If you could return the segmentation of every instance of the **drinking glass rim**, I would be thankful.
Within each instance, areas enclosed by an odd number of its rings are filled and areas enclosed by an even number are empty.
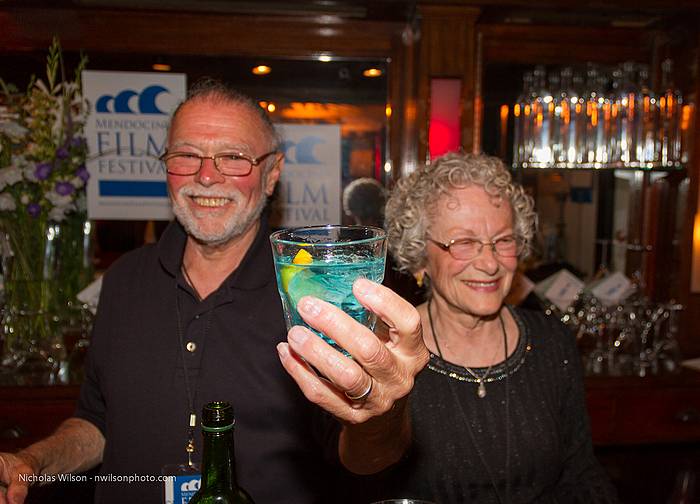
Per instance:
[[[431,501],[423,500],[419,499],[407,498],[395,498],[393,499],[387,499],[373,502],[372,504],[435,504]]]
[[[324,247],[354,245],[377,242],[386,239],[386,230],[375,226],[361,225],[342,225],[332,224],[330,225],[302,226],[300,227],[282,229],[274,232],[270,236],[270,241],[274,243],[312,247]],[[337,242],[335,241],[306,242],[291,240],[286,240],[278,237],[286,233],[292,234],[295,232],[320,230],[345,229],[372,230],[376,232],[376,236],[354,240]]]

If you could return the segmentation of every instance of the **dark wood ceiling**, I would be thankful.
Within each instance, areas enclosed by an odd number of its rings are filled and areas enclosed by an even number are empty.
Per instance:
[[[535,24],[624,24],[637,27],[678,12],[689,13],[700,13],[700,1],[696,0],[423,0],[419,1],[395,0],[304,0],[290,1],[268,0],[31,0],[0,0],[0,7],[75,8],[135,9],[145,10],[253,15],[263,14],[302,17],[332,16],[345,19],[385,21],[409,21],[414,19],[419,5],[458,5],[478,7],[491,22],[529,22]]]

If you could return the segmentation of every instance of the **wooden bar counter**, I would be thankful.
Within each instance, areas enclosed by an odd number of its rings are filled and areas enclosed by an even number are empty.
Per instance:
[[[590,377],[586,379],[587,401],[596,453],[618,488],[623,503],[655,503],[666,502],[680,473],[687,470],[700,477],[700,372],[684,369],[678,374],[645,377]],[[79,385],[36,387],[0,387],[0,451],[13,451],[47,435],[63,420],[72,414],[79,394]],[[66,488],[42,489],[32,490],[29,502],[46,502],[47,495],[61,496],[66,492],[80,492],[82,498],[72,497],[75,502],[89,502],[90,488]]]
[[[688,442],[700,442],[700,372],[682,368],[681,372],[677,374],[644,377],[587,377],[586,382],[587,405],[591,421],[592,436],[595,446]]]
[[[593,439],[596,446],[700,442],[700,372],[684,369],[679,374],[642,377],[586,377],[586,392]],[[79,394],[79,385],[61,386],[18,387],[12,386],[0,387],[0,450],[4,451],[17,449],[49,434],[63,420],[72,414]]]

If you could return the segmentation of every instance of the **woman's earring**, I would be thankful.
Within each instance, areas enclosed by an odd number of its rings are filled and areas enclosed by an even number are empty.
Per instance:
[[[424,272],[422,271],[420,272],[419,272],[414,275],[418,286],[421,287],[423,287],[424,279]]]

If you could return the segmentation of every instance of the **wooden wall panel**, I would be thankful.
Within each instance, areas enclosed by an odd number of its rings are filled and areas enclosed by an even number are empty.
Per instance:
[[[400,35],[396,35],[394,55],[389,64],[389,101],[392,111],[389,121],[390,157],[393,164],[393,179],[395,180],[414,170],[418,163],[417,154],[417,116],[416,112],[417,102],[417,74],[416,70],[417,56],[417,32],[412,26],[406,26]]]
[[[199,13],[96,9],[49,9],[13,8],[0,11],[0,46],[5,51],[20,51],[42,49],[48,46],[53,35],[59,36],[64,48],[71,50],[198,55],[219,55],[304,57],[328,51],[340,56],[369,57],[391,57],[393,35],[404,27],[400,23],[347,20],[331,23],[318,18],[225,15]]]
[[[649,61],[652,49],[654,32],[650,30],[606,27],[602,28],[567,26],[502,25],[479,25],[478,29],[482,39],[482,55],[484,62],[504,62],[526,64],[565,64],[593,61],[604,64],[616,64],[626,60]]]
[[[464,150],[471,151],[473,147],[475,82],[476,68],[476,33],[475,24],[480,11],[471,7],[451,6],[421,5],[419,9],[421,37],[419,54],[417,118],[418,130],[418,161],[425,160],[427,155],[430,100],[430,78],[457,78],[462,80],[461,101],[461,143]]]
[[[685,357],[695,357],[700,356],[700,293],[692,293],[690,284],[692,263],[693,230],[695,213],[700,211],[698,200],[700,180],[700,129],[699,125],[697,101],[700,96],[700,79],[696,77],[693,95],[696,103],[693,131],[694,131],[694,143],[688,167],[689,186],[687,204],[681,241],[681,259],[680,276],[682,283],[682,296],[680,301],[685,307],[681,317],[681,345]],[[695,54],[696,66],[700,64],[700,50]],[[700,47],[700,33],[697,43]]]

